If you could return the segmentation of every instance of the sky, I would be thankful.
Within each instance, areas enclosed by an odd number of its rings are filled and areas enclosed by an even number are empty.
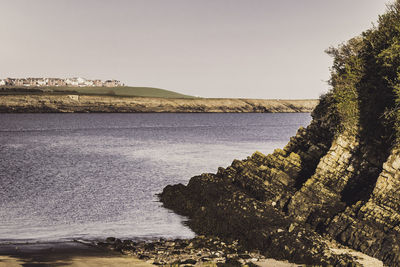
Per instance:
[[[329,89],[327,82],[332,59],[323,52],[326,48],[342,43],[368,29],[386,9],[387,0],[168,0],[0,0],[0,78],[13,77],[84,77],[90,79],[117,79],[129,86],[147,86],[167,89],[190,95],[217,98],[221,97],[281,99],[302,99],[317,98]]]

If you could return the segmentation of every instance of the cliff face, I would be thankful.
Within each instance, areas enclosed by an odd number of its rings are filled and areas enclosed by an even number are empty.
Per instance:
[[[236,160],[226,169],[220,168],[216,174],[204,174],[192,178],[187,186],[181,185],[167,186],[160,196],[164,206],[178,213],[189,217],[188,225],[198,234],[214,235],[229,239],[238,239],[251,249],[261,250],[266,256],[294,261],[298,263],[343,265],[352,261],[336,254],[331,248],[334,242],[359,250],[369,255],[380,259],[391,266],[400,265],[400,193],[400,151],[397,147],[389,151],[389,155],[378,156],[365,148],[362,142],[346,131],[334,136],[330,130],[332,126],[314,112],[314,121],[305,129],[300,129],[283,150],[277,149],[273,154],[267,155],[257,152],[243,161]]]
[[[292,260],[298,263],[345,265],[354,261],[336,253],[332,246],[346,246],[380,259],[389,266],[400,266],[400,86],[400,1],[396,1],[380,19],[377,27],[367,31],[338,48],[328,50],[334,57],[331,82],[332,90],[322,98],[313,113],[313,120],[307,129],[300,129],[283,150],[278,149],[267,156],[257,152],[243,161],[236,160],[226,169],[220,168],[216,174],[204,174],[192,178],[187,186],[179,185],[166,187],[160,196],[164,206],[189,217],[188,225],[197,233],[216,235],[229,239],[237,239],[250,248],[261,250],[268,256]]]
[[[311,112],[318,102],[318,100],[268,100],[246,99],[183,99],[161,98],[129,97],[105,96],[89,96],[67,95],[2,95],[0,98],[0,112],[264,112],[268,113],[273,112]]]

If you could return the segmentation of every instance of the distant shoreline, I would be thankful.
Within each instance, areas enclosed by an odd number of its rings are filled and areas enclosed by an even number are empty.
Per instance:
[[[303,100],[259,99],[217,98],[169,98],[147,97],[121,96],[91,95],[65,94],[0,94],[0,113],[88,113],[92,112],[105,113],[298,113],[307,113],[312,111],[320,100],[308,99]]]

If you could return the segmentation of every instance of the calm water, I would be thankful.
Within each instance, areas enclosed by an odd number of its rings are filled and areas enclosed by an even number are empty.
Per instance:
[[[306,126],[311,119],[309,114],[0,114],[0,242],[69,240],[75,238],[92,239],[113,236],[122,238],[193,237],[193,232],[182,224],[183,218],[163,209],[156,196],[167,184],[186,183],[193,176],[205,172],[215,172],[219,166],[227,167],[235,158],[243,159],[257,150],[266,153],[272,152],[274,148],[283,147],[300,126]]]

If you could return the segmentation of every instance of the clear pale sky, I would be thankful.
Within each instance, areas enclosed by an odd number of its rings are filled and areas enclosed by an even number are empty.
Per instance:
[[[329,68],[333,60],[323,52],[327,47],[341,43],[369,28],[386,9],[386,0],[164,0],[0,0],[0,78],[11,77],[78,77],[108,79],[118,79],[128,85],[158,87],[196,96],[213,97],[279,98],[285,99],[298,98],[316,98],[328,90]]]

